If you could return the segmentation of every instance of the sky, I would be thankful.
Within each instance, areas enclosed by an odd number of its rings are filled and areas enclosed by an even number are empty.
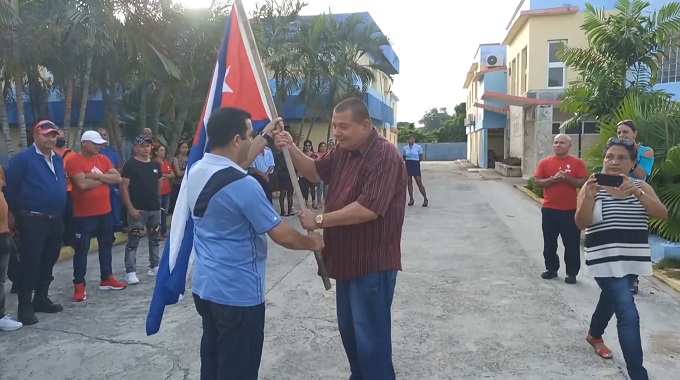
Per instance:
[[[412,3],[402,2],[403,6],[397,6],[395,0],[305,0],[308,4],[300,14],[312,15],[330,11],[334,13],[369,12],[379,27],[391,40],[392,46],[400,60],[400,74],[396,75],[392,89],[399,99],[396,121],[413,122],[417,123],[426,111],[434,107],[447,107],[450,114],[457,104],[466,100],[467,92],[462,88],[466,74],[472,63],[479,43],[500,43],[507,32],[505,28],[520,0],[482,0],[466,1],[419,0]],[[186,6],[195,7],[209,6],[212,0],[176,0]],[[242,0],[249,14],[255,7],[257,0]]]

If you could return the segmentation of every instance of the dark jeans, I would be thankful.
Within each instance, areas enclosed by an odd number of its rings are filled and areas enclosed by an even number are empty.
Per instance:
[[[110,200],[112,211],[113,223],[114,227],[123,227],[122,210],[122,202],[121,198],[119,184],[110,185]]]
[[[24,291],[36,290],[40,286],[47,286],[53,281],[53,268],[59,257],[62,244],[64,226],[63,215],[53,217],[20,215],[18,219],[18,226],[21,244],[20,255],[19,288]]]
[[[112,250],[114,239],[114,221],[112,212],[103,215],[74,218],[76,243],[75,252],[73,259],[74,278],[73,284],[86,283],[85,277],[87,268],[87,258],[90,248],[91,238],[96,237],[99,246],[98,250],[100,267],[100,276],[101,280],[107,280],[112,273]]]
[[[16,255],[16,248],[9,232],[0,233],[0,319],[6,315],[5,306],[5,292],[4,285],[8,270],[10,258],[12,255]]]
[[[391,328],[391,307],[396,281],[397,271],[392,270],[371,273],[365,276],[351,280],[336,281],[336,294],[338,327],[350,366],[351,373],[350,380],[371,380],[376,379],[385,380],[396,379],[392,359]]]
[[[264,337],[265,309],[264,303],[256,306],[248,307],[239,307],[223,305],[204,300],[195,294],[193,294],[196,310],[202,318],[203,331],[200,348],[201,366],[201,380],[257,380],[262,352]]]
[[[167,193],[159,196],[160,205],[161,209],[161,216],[160,229],[161,235],[167,235],[167,218],[169,210],[170,204],[171,193]]]
[[[72,192],[68,191],[67,194],[67,201],[63,219],[63,246],[75,247],[75,237],[73,207]]]
[[[643,354],[641,340],[639,314],[630,290],[635,277],[633,274],[622,278],[609,277],[605,278],[594,278],[601,289],[600,298],[590,323],[590,333],[593,338],[601,338],[609,322],[614,314],[616,315],[619,341],[631,380],[648,380],[648,374],[643,365]]]
[[[564,258],[567,276],[577,276],[580,270],[581,263],[580,254],[580,231],[576,225],[574,220],[575,210],[559,210],[547,208],[542,208],[542,226],[544,245],[543,253],[546,271],[557,272],[560,267],[560,261],[557,254],[558,244],[557,240],[560,235],[565,248]]]
[[[181,186],[181,184],[176,184],[174,183],[172,184],[169,210],[169,214],[173,214]]]

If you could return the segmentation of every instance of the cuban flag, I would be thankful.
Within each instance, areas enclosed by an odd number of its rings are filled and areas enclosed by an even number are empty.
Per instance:
[[[186,185],[191,178],[191,167],[209,151],[209,144],[206,133],[206,127],[213,110],[227,106],[238,107],[251,113],[254,130],[260,130],[273,118],[267,102],[272,97],[267,83],[259,79],[258,72],[263,73],[260,58],[255,46],[251,46],[252,34],[247,18],[240,19],[240,15],[246,15],[239,0],[234,5],[227,20],[223,39],[221,43],[212,77],[211,85],[206,97],[201,118],[197,127],[188,159],[188,163],[174,211],[169,238],[166,242],[161,260],[151,303],[146,322],[146,333],[151,336],[159,331],[165,306],[175,304],[181,299],[185,291],[193,249],[194,227],[186,197]]]

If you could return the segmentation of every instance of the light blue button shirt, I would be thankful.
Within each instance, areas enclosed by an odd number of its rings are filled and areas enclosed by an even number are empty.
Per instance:
[[[257,156],[254,161],[250,166],[256,168],[261,172],[266,173],[270,168],[275,166],[273,153],[269,147],[265,147],[264,154],[260,153]]]
[[[405,155],[406,160],[407,160],[419,161],[420,157],[419,159],[420,154],[424,154],[424,152],[421,146],[417,144],[413,144],[413,146],[412,147],[407,144],[402,149],[402,153],[404,157]]]

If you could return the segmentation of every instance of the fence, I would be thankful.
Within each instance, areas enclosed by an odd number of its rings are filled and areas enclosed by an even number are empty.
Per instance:
[[[423,148],[425,161],[452,161],[460,159],[465,159],[467,156],[467,142],[456,142],[454,143],[418,143]],[[401,152],[402,148],[408,144],[404,143],[399,143],[398,146]]]

